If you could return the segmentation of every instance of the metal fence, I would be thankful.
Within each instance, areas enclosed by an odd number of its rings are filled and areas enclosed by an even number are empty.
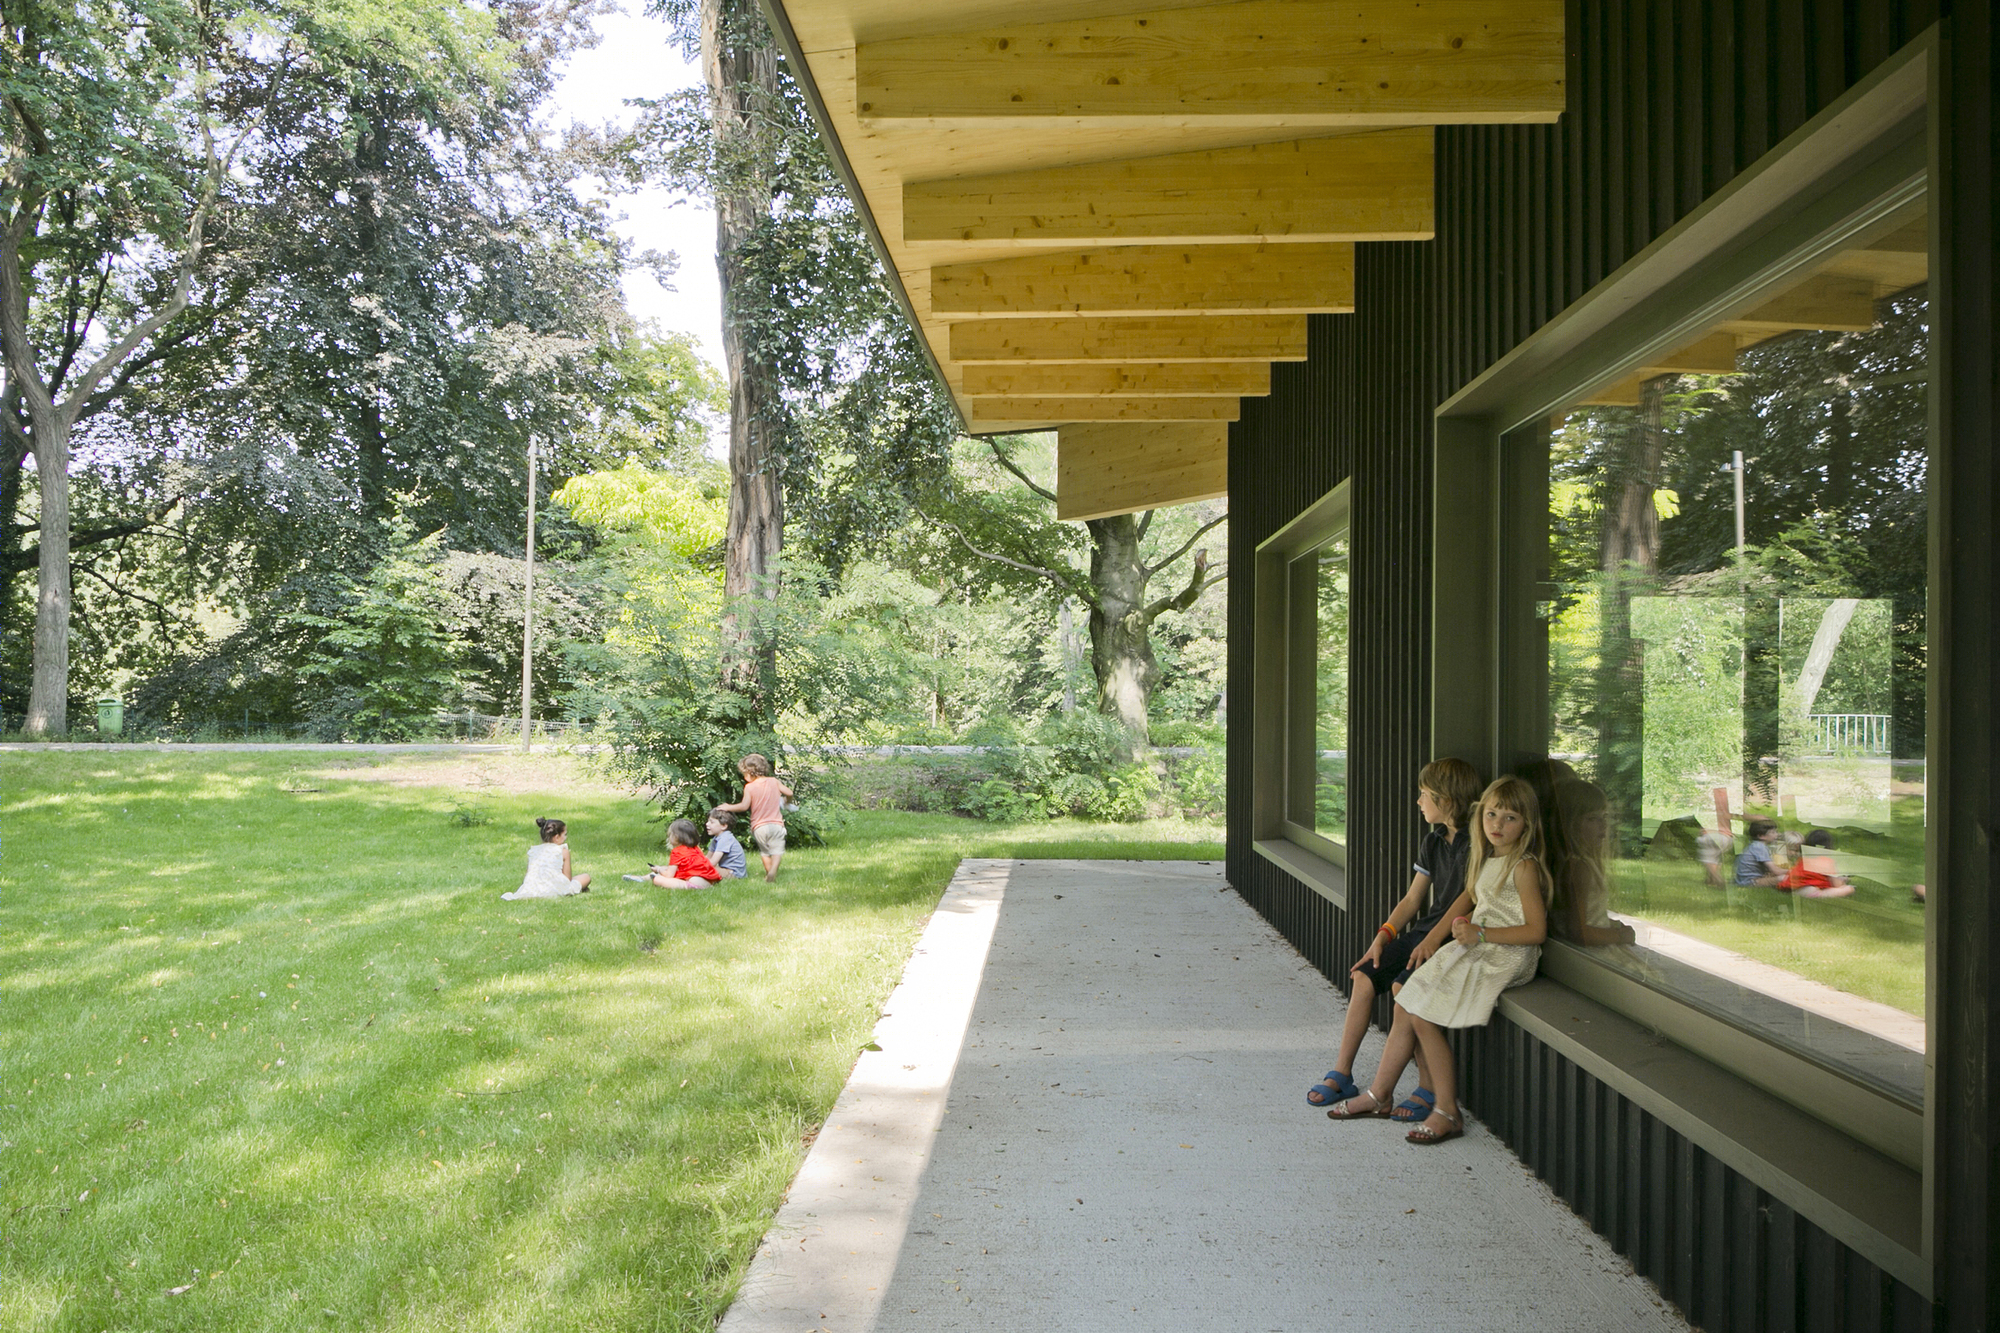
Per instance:
[[[1891,714],[1809,714],[1808,719],[1812,746],[1820,753],[1861,753],[1875,755],[1891,754]]]

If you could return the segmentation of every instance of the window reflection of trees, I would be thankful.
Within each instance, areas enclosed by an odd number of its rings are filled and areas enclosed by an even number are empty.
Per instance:
[[[1315,748],[1317,754],[1314,802],[1314,830],[1339,840],[1344,834],[1347,798],[1349,583],[1348,542],[1343,535],[1321,546],[1314,556],[1316,604]]]
[[[1866,332],[1796,332],[1740,350],[1734,374],[1664,374],[1638,384],[1637,407],[1585,406],[1569,413],[1550,436],[1549,754],[1602,793],[1609,875],[1583,874],[1562,933],[1596,942],[1606,921],[1590,897],[1703,934],[1687,913],[1714,917],[1716,941],[1920,1014],[1922,917],[1909,892],[1923,877],[1928,305],[1921,286],[1877,302],[1877,325]],[[1741,848],[1745,812],[1778,814],[1795,833],[1835,808],[1843,863],[1858,867],[1861,892],[1809,928],[1854,934],[1854,961],[1810,963],[1783,948],[1770,954],[1753,931],[1731,935],[1728,918],[1747,921],[1797,908],[1774,890],[1702,892],[1694,865],[1677,877],[1658,861],[1695,857],[1701,832],[1720,823],[1710,791],[1726,788],[1736,839],[1721,863]],[[1866,954],[1889,944],[1912,950],[1915,978],[1890,979]],[[1734,454],[1744,455],[1745,545],[1737,549]]]

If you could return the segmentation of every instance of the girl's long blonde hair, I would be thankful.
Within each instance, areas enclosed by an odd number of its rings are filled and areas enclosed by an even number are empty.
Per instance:
[[[1536,870],[1545,903],[1551,897],[1552,883],[1546,864],[1538,799],[1531,784],[1520,777],[1506,776],[1497,779],[1487,786],[1470,814],[1472,841],[1466,884],[1475,895],[1485,863],[1495,853],[1484,832],[1483,814],[1491,807],[1519,814],[1525,826],[1514,848],[1503,860],[1502,879],[1511,877],[1517,865],[1524,859],[1531,860]]]

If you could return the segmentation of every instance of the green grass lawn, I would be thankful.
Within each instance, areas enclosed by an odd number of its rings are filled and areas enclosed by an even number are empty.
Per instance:
[[[838,1092],[939,891],[962,856],[1221,858],[1220,828],[1186,824],[996,827],[936,816],[859,814],[834,848],[793,852],[776,887],[746,880],[705,893],[664,893],[617,878],[659,854],[648,808],[559,758],[112,752],[0,754],[0,1219],[0,1325],[11,1330],[603,1330],[712,1328],[821,1118]],[[597,877],[588,896],[508,904],[538,814],[568,819],[575,869]]]
[[[1619,862],[1612,911],[1627,913],[1844,991],[1920,1016],[1924,1015],[1925,907],[1911,900],[1909,893],[1866,878],[1877,867],[1859,857],[1842,857],[1842,864],[1857,876],[1857,892],[1842,899],[1797,899],[1769,888],[1748,887],[1717,889],[1707,885],[1701,868],[1694,862]]]

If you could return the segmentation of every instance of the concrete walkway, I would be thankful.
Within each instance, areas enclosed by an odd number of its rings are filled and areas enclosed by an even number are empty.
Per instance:
[[[725,1333],[933,1333],[937,1330],[1381,1330],[1685,1330],[1686,1323],[1474,1120],[1465,1139],[1432,1148],[1410,1147],[1388,1122],[1335,1125],[1304,1103],[1304,1089],[1327,1067],[1343,1009],[1338,993],[1224,884],[1219,866],[1194,863],[965,861],[947,891],[877,1029],[878,1051],[863,1053],[721,1326]],[[1381,1034],[1372,1035],[1360,1065],[1372,1070]]]

